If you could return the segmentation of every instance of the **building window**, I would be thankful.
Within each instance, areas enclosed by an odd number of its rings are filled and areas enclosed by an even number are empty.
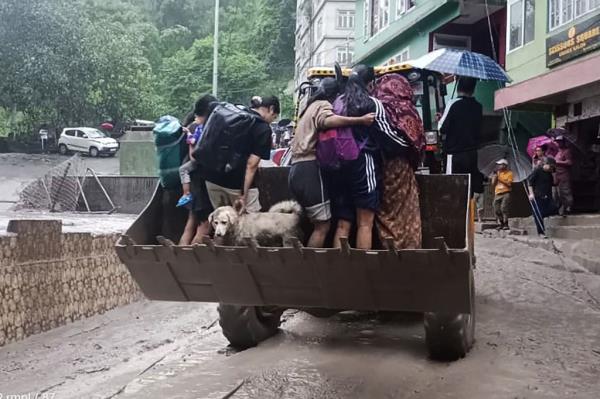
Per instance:
[[[337,47],[336,50],[336,61],[342,65],[351,65],[353,61],[354,53],[353,49],[349,46],[346,46],[342,47]]]
[[[389,25],[390,9],[390,0],[371,0],[371,35],[374,35],[380,31],[384,29]]]
[[[354,29],[355,19],[355,12],[352,10],[337,10],[336,15],[336,29],[342,29],[347,30]]]
[[[403,14],[407,12],[409,10],[414,7],[415,0],[397,0],[396,16],[399,17]]]
[[[535,32],[535,9],[534,0],[514,0],[509,3],[509,9],[508,14],[509,18],[508,45],[508,50],[511,51],[516,49],[534,40]]]
[[[323,35],[323,18],[321,17],[319,17],[316,23],[315,30],[315,42],[317,43],[322,39]]]
[[[442,48],[450,48],[462,50],[471,50],[471,38],[468,36],[463,36],[444,34],[434,34],[433,51]]]
[[[410,52],[408,47],[404,49],[395,57],[397,63],[402,63],[408,61],[410,58]]]
[[[367,41],[370,36],[370,0],[364,0],[363,7],[363,41]]]
[[[550,31],[570,22],[575,19],[591,11],[600,9],[600,0],[549,0],[548,4],[549,10],[549,25]]]
[[[323,66],[323,52],[317,52],[315,55],[314,60],[315,58],[314,65],[317,66]]]
[[[408,61],[410,58],[410,54],[408,46],[407,48],[405,48],[395,56],[387,61],[384,65],[385,66],[404,63]]]

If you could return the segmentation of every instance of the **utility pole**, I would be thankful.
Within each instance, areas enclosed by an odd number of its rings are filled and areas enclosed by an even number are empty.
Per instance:
[[[213,48],[213,70],[212,89],[212,93],[215,98],[218,94],[218,60],[219,38],[219,0],[215,0],[215,18],[214,33]]]

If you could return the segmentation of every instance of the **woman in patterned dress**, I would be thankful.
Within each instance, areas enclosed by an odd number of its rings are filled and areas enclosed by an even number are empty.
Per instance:
[[[422,151],[425,145],[423,123],[412,101],[413,91],[408,81],[403,76],[396,74],[389,74],[378,79],[372,94],[380,101],[384,108],[390,127],[396,134],[384,136],[388,143],[380,142],[379,146],[382,151],[383,161],[383,192],[381,205],[376,217],[376,224],[380,239],[384,242],[392,239],[395,249],[410,249],[421,248],[422,243],[421,220],[419,201],[419,191],[415,177],[415,170],[418,165]],[[390,141],[394,136],[403,138],[403,145]]]

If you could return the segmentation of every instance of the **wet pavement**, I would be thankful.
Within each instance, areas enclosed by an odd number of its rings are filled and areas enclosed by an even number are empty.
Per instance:
[[[255,348],[237,353],[230,350],[220,332],[214,304],[141,302],[0,348],[0,393],[52,392],[59,398],[461,398],[597,398],[600,388],[600,276],[587,273],[558,254],[507,240],[479,237],[477,241],[478,266],[475,274],[477,290],[477,326],[475,347],[465,359],[450,363],[433,362],[427,358],[421,317],[413,315],[383,315],[347,312],[328,319],[318,319],[297,311],[286,312],[279,334]]]

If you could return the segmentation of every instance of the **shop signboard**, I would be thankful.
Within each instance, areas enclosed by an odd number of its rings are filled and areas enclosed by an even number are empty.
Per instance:
[[[600,14],[599,14],[577,24],[566,30],[553,35],[546,39],[546,62],[548,67],[551,67],[593,51],[600,49]]]

